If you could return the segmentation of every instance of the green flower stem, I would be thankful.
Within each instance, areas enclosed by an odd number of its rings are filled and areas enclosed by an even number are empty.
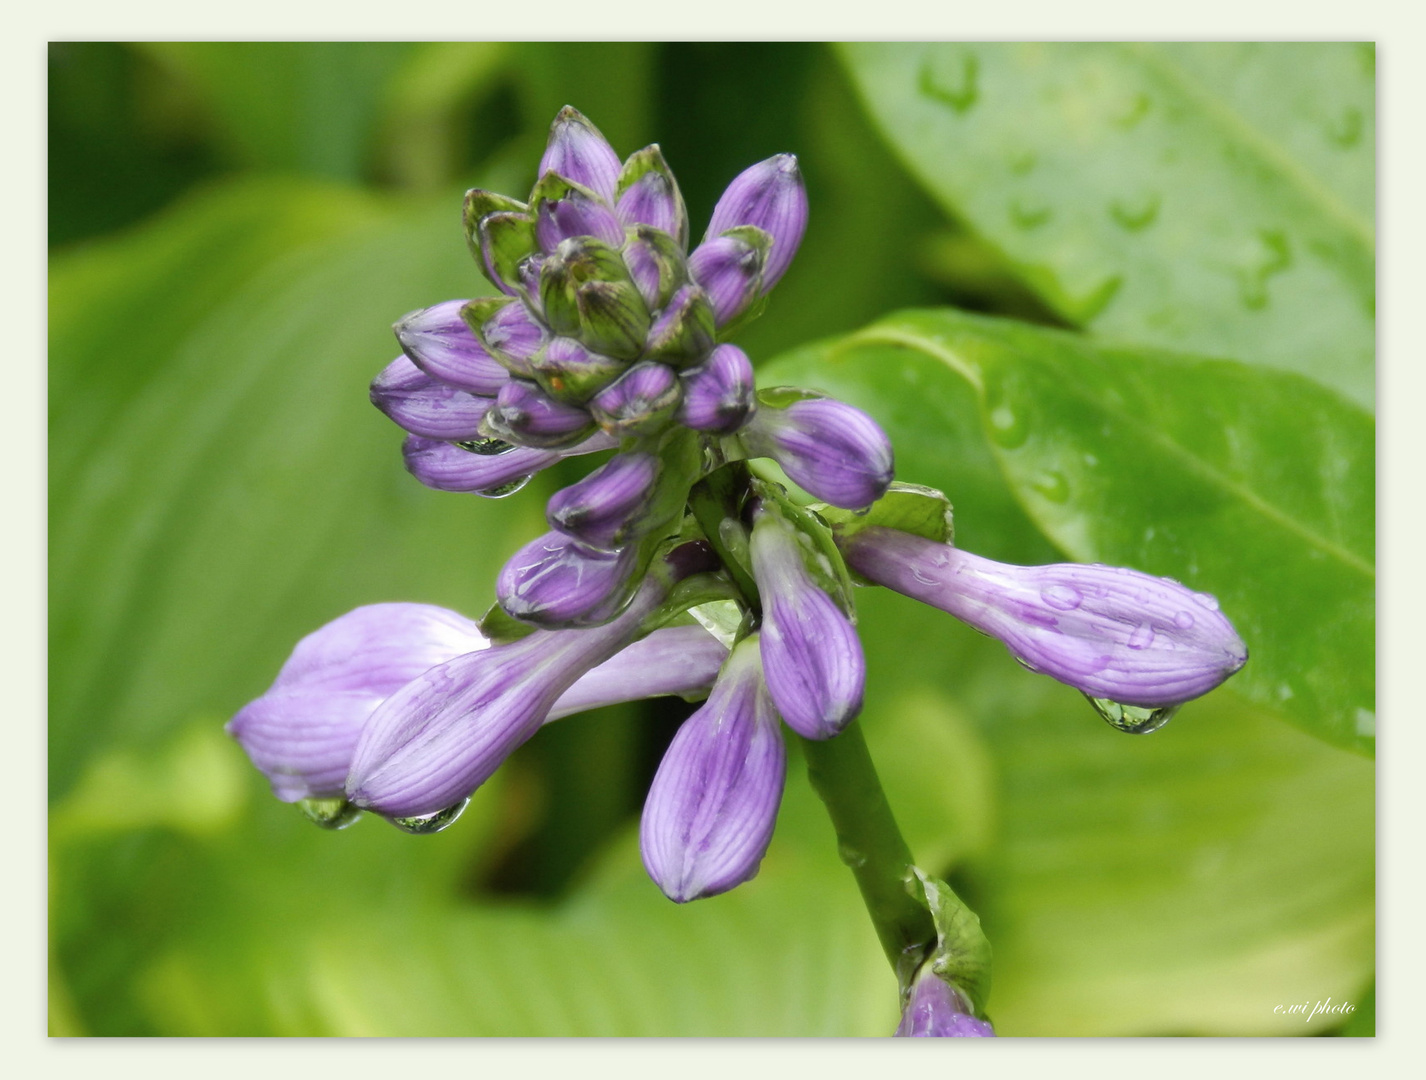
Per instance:
[[[926,905],[916,898],[922,894],[913,870],[913,857],[897,826],[857,721],[829,740],[802,740],[811,784],[824,802],[837,835],[840,856],[853,873],[879,939],[903,989],[937,943],[936,928]]]
[[[756,584],[747,569],[725,545],[720,527],[725,520],[739,518],[742,502],[748,492],[751,478],[746,463],[738,461],[719,468],[693,486],[689,495],[689,506],[707,538],[748,605],[755,612],[761,612],[760,598]]]

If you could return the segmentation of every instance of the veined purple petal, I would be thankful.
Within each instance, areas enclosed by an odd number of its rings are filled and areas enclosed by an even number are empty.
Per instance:
[[[533,319],[523,303],[518,301],[506,305],[497,311],[481,328],[488,346],[507,358],[517,370],[524,370],[547,339],[542,326]]]
[[[605,431],[620,435],[646,433],[659,427],[676,412],[680,399],[681,390],[676,373],[668,365],[646,361],[634,365],[617,380],[596,395],[590,402],[590,411]]]
[[[575,109],[567,105],[560,111],[552,125],[547,147],[539,166],[538,175],[554,172],[596,192],[610,205],[614,204],[616,185],[621,169],[621,162],[611,146],[594,125]]]
[[[1212,690],[1243,666],[1247,649],[1213,599],[1172,581],[1125,568],[1072,564],[1025,567],[999,564],[947,545],[886,528],[869,526],[838,542],[849,565],[871,580],[946,611],[1005,643],[1012,653],[1034,669],[1095,697],[1140,707],[1162,707],[1181,703]]]
[[[536,385],[512,378],[501,390],[487,416],[486,426],[496,437],[528,447],[558,449],[581,441],[592,432],[594,424],[588,412],[581,408],[556,401],[545,394]]]
[[[724,666],[705,705],[683,724],[664,756],[649,793],[641,820],[640,843],[645,869],[666,896],[680,903],[725,892],[755,876],[772,835],[785,779],[785,752],[776,712],[761,677],[756,635],[740,642]]]
[[[446,609],[422,604],[389,603],[358,607],[301,639],[267,692],[241,709],[225,727],[269,780],[276,796],[284,801],[340,796],[363,724],[387,697],[423,672],[457,656],[485,649],[489,644],[472,621]]]
[[[460,440],[476,437],[491,405],[491,399],[474,395],[443,382],[422,371],[404,354],[387,366],[370,385],[370,400],[385,414],[408,432],[430,438]]]
[[[546,468],[566,456],[560,452],[503,444],[509,448],[491,454],[467,449],[449,442],[409,435],[403,444],[403,454],[407,470],[428,488],[452,492],[495,492]]]
[[[626,601],[639,554],[633,545],[614,553],[587,546],[561,533],[552,531],[525,545],[510,558],[497,576],[496,595],[501,607],[514,618],[540,626],[554,628],[599,625],[613,617]]]
[[[723,344],[714,348],[708,359],[700,366],[684,373],[682,377],[683,401],[677,416],[679,423],[695,430],[726,434],[739,430],[754,410],[756,402],[753,367],[746,354],[734,344]]]
[[[394,327],[397,338],[406,354],[418,368],[443,383],[479,396],[494,397],[508,377],[508,373],[479,343],[460,315],[460,310],[468,301],[452,300],[404,316]]]
[[[803,561],[817,556],[803,548],[796,528],[773,512],[762,512],[754,525],[750,547],[754,574],[763,603],[761,647],[764,678],[780,715],[794,730],[808,739],[827,739],[836,735],[857,716],[862,706],[865,677],[864,654],[856,629],[837,602],[816,583]]]
[[[541,250],[547,253],[553,252],[562,241],[573,237],[592,236],[616,247],[624,243],[624,228],[609,206],[591,199],[577,191],[571,191],[565,198],[544,201],[539,205],[536,222],[536,238]]]
[[[995,1032],[989,1022],[975,1018],[969,1000],[952,986],[928,970],[924,970],[913,986],[894,1036],[899,1037],[995,1037]]]
[[[894,458],[890,440],[870,416],[834,398],[797,400],[785,408],[761,408],[740,434],[751,456],[773,457],[793,481],[817,498],[844,509],[864,508],[884,495],[894,476]]]
[[[755,226],[769,233],[773,240],[763,271],[760,289],[765,294],[777,283],[792,261],[806,228],[808,217],[808,199],[796,157],[790,154],[780,154],[752,166],[736,177],[720,198],[714,210],[707,235],[710,239],[731,228],[743,225]]]
[[[645,224],[676,237],[684,222],[681,195],[669,178],[658,171],[649,171],[632,184],[619,198],[616,209],[619,221],[626,226]]]
[[[585,672],[616,654],[638,634],[640,623],[666,596],[668,586],[658,575],[649,575],[625,613],[604,627],[588,630],[537,632],[520,640],[456,658],[422,673],[386,700],[363,727],[346,784],[347,797],[356,805],[394,818],[433,814],[459,802],[488,778],[505,758],[537,730],[558,698]]]
[[[703,243],[689,255],[688,268],[693,280],[705,290],[714,311],[716,324],[722,328],[749,307],[759,294],[763,260],[757,249],[737,237],[716,237]]]
[[[663,460],[658,455],[641,451],[633,451],[617,455],[583,479],[555,493],[547,503],[547,520],[552,528],[585,544],[606,549],[618,547],[642,536],[637,519],[654,498]]]
[[[678,626],[657,630],[586,673],[559,698],[547,717],[550,721],[605,706],[660,696],[706,694],[729,652],[725,646],[700,626]]]

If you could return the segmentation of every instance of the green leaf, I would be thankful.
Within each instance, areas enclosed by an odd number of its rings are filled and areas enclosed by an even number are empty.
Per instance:
[[[983,931],[979,919],[945,882],[927,874],[918,867],[913,868],[936,926],[937,944],[930,961],[932,971],[966,993],[979,1016],[983,1015],[990,991],[992,948]]]
[[[920,485],[894,482],[886,494],[865,511],[851,511],[819,503],[810,507],[831,523],[840,535],[849,536],[868,526],[875,526],[898,529],[940,543],[951,543],[953,539],[952,507],[948,499],[938,490]]]
[[[1051,44],[869,43],[845,44],[840,51],[871,114],[913,173],[950,214],[962,218],[1007,256],[1027,282],[1066,320],[1115,338],[1235,358],[1309,375],[1370,408],[1374,399],[1374,65],[1372,45],[1344,43],[1198,44],[1069,43]]]
[[[1249,647],[1251,660],[1230,686],[1329,742],[1367,752],[1374,746],[1374,424],[1370,416],[1303,378],[1228,362],[1141,350],[1097,347],[1074,335],[947,311],[904,312],[824,350],[820,368],[809,352],[768,367],[769,381],[811,380],[864,403],[856,387],[880,384],[866,404],[900,447],[902,430],[872,403],[889,395],[921,406],[907,414],[913,432],[938,430],[948,421],[928,409],[919,385],[926,367],[940,367],[966,382],[976,397],[980,427],[1010,489],[1030,517],[1059,548],[1079,561],[1123,564],[1178,580],[1217,597]],[[920,376],[888,389],[889,354],[898,353]],[[957,522],[961,545],[977,551],[966,533],[973,519],[963,504]]]

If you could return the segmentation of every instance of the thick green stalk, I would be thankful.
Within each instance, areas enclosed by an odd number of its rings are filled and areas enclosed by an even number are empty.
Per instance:
[[[839,854],[854,876],[884,951],[903,988],[937,943],[936,929],[928,908],[915,897],[921,893],[912,869],[914,859],[894,819],[857,721],[828,741],[802,739],[810,781],[827,808],[838,839]]]

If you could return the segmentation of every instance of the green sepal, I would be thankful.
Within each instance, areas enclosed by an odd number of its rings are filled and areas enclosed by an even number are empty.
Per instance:
[[[576,288],[575,298],[580,324],[580,338],[586,346],[598,353],[627,361],[635,360],[643,350],[650,323],[650,316],[642,298],[631,282],[590,281]]]
[[[943,544],[952,544],[954,539],[953,508],[948,498],[939,490],[921,485],[893,482],[884,496],[865,510],[847,510],[819,502],[808,506],[831,525],[836,538],[845,540],[867,526],[891,528]],[[861,585],[874,584],[852,571],[852,580]]]
[[[502,212],[524,213],[529,209],[524,203],[509,197],[482,189],[474,188],[466,192],[462,213],[463,229],[467,244],[477,261],[481,263],[480,243],[478,233],[478,226],[481,220],[493,213]]]
[[[531,192],[529,204],[529,214],[537,220],[539,207],[546,202],[555,202],[567,198],[572,194],[576,194],[601,205],[607,205],[597,193],[587,187],[554,172],[548,172],[538,180]]]
[[[660,317],[655,333],[649,336],[646,343],[646,356],[680,368],[691,366],[705,360],[716,343],[714,314],[705,292],[696,286],[683,291],[676,307],[665,311]]]
[[[494,645],[505,644],[522,639],[535,631],[535,627],[511,617],[497,602],[489,608],[477,624],[481,633]]]
[[[685,252],[680,244],[665,231],[640,223],[627,230],[628,236],[623,255],[627,268],[642,250],[657,263],[659,270],[658,284],[654,296],[645,298],[652,310],[661,310],[681,286],[690,282]]]
[[[907,880],[907,889],[920,900],[923,896],[936,929],[937,943],[927,962],[932,973],[960,990],[970,1001],[977,1016],[984,1017],[991,986],[992,947],[982,929],[979,917],[942,881],[928,875],[914,865],[910,867],[917,880]],[[903,987],[904,995],[910,987]]]
[[[836,545],[829,525],[817,513],[792,501],[780,485],[754,477],[751,481],[752,490],[763,500],[762,513],[774,513],[798,532],[811,559],[803,558],[804,565],[820,587],[837,602],[852,623],[856,622],[855,606],[852,599],[852,582],[849,571]]]
[[[502,211],[489,214],[479,220],[476,231],[481,254],[480,265],[487,278],[503,292],[519,286],[519,264],[536,251],[534,217],[528,213]]]
[[[618,284],[633,292],[638,308],[643,310],[644,330],[639,336],[640,346],[647,329],[647,310],[633,285],[627,268],[619,251],[593,237],[575,237],[563,241],[545,261],[541,270],[540,297],[546,323],[560,335],[581,336],[581,320],[577,293],[584,286],[597,283]],[[619,355],[589,339],[584,339],[589,348],[606,355]]]
[[[591,397],[618,377],[628,366],[626,362],[596,353],[589,353],[590,360],[586,363],[568,363],[550,359],[548,342],[532,360],[531,369],[533,378],[544,392],[559,401],[574,404],[585,404]]]
[[[581,236],[566,239],[559,244],[552,257],[557,258],[568,268],[571,282],[576,286],[593,281],[632,283],[629,272],[619,250],[594,237]]]
[[[675,177],[663,156],[659,144],[652,144],[628,156],[616,184],[616,199],[623,196],[628,189],[650,172],[656,173],[667,182],[674,197],[676,207],[674,237],[681,249],[686,249],[689,238],[689,224],[685,203]]]
[[[762,272],[773,242],[772,235],[757,226],[743,225],[722,232],[718,236],[735,238],[756,252],[758,260],[758,271],[751,285],[754,297],[745,309],[718,330],[718,341],[727,341],[747,325],[762,315],[767,305],[767,298],[761,291]]]
[[[509,295],[490,297],[478,297],[467,302],[460,310],[459,314],[478,342],[490,356],[513,374],[527,378],[532,376],[533,372],[528,361],[519,361],[489,344],[484,332],[484,325],[507,304],[520,302]]]
[[[756,393],[760,407],[781,410],[798,401],[826,399],[827,395],[819,391],[798,387],[783,387],[763,388]]]
[[[572,285],[573,281],[568,265],[557,254],[546,259],[541,268],[540,277],[540,302],[545,323],[559,336],[577,336],[580,328],[578,309],[574,301]]]

